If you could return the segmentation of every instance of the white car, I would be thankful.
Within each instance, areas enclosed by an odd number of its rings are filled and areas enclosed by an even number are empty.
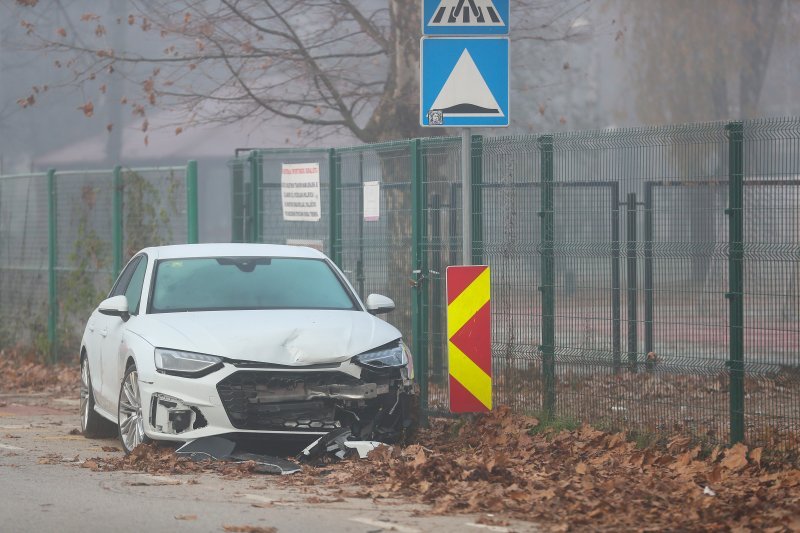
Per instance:
[[[257,244],[198,244],[147,248],[138,253],[121,272],[110,293],[90,317],[81,342],[81,426],[85,436],[100,436],[114,423],[126,453],[147,440],[184,441],[215,435],[251,433],[255,434],[320,436],[339,428],[350,428],[355,438],[389,441],[402,437],[414,418],[413,362],[399,330],[374,315],[391,311],[395,304],[386,296],[370,295],[363,304],[341,271],[323,254],[310,248]]]

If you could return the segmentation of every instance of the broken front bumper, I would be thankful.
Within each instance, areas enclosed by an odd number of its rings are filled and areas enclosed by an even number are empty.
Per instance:
[[[140,380],[143,410],[147,409],[145,432],[152,439],[182,441],[233,432],[282,435],[323,435],[339,428],[348,428],[356,438],[390,441],[402,438],[414,425],[416,404],[411,380],[406,376],[405,369],[391,368],[376,370],[346,362],[339,365],[310,368],[280,367],[254,368],[250,365],[236,365],[227,363],[218,371],[200,378],[187,378],[157,373],[151,381]]]

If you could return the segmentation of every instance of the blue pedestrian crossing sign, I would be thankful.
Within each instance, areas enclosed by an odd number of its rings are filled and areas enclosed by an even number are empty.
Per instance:
[[[423,0],[422,35],[509,35],[509,0]]]
[[[421,59],[420,122],[422,126],[457,127],[503,127],[509,125],[509,41],[507,37],[493,38],[423,38],[421,42]]]

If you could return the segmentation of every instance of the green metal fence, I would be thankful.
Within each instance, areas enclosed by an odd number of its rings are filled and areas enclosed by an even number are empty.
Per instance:
[[[64,171],[0,176],[0,347],[25,346],[47,355],[52,362],[76,355],[85,322],[92,310],[107,293],[124,263],[137,251],[146,246],[171,243],[197,242],[197,163],[191,160],[185,167],[139,168],[116,168],[108,170]]]
[[[739,442],[792,450],[800,449],[800,132],[800,118],[749,121],[519,137],[472,138],[472,203],[465,212],[473,218],[473,261],[492,267],[494,402],[528,412],[572,418],[605,427],[654,435],[683,433],[710,443]],[[231,162],[234,179],[234,240],[314,244],[335,258],[362,297],[375,291],[393,297],[399,306],[387,319],[402,329],[413,345],[425,409],[434,413],[448,410],[444,275],[447,266],[461,264],[461,220],[460,139],[436,138],[327,150],[256,150]],[[324,217],[318,222],[284,222],[280,202],[281,164],[290,162],[319,162]],[[379,220],[364,220],[363,183],[380,182]]]

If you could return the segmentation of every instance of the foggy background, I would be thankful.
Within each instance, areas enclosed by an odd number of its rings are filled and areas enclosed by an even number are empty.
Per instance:
[[[794,115],[800,114],[796,88],[800,85],[800,0],[656,1],[610,0],[575,3],[566,29],[538,32],[516,29],[518,19],[544,28],[564,10],[563,2],[537,2],[534,21],[527,8],[512,0],[511,33],[511,128],[474,130],[487,136],[521,133],[536,133]],[[106,78],[101,93],[74,86],[68,69],[55,66],[60,57],[33,48],[19,19],[27,17],[45,35],[63,28],[79,45],[86,29],[78,24],[84,12],[111,18],[127,16],[128,6],[121,0],[101,3],[84,0],[42,0],[33,12],[13,0],[0,0],[0,174],[40,171],[52,166],[60,170],[106,168],[119,164],[127,166],[183,165],[189,159],[197,159],[200,171],[200,236],[202,241],[225,241],[230,239],[230,180],[227,162],[238,147],[315,146],[341,146],[360,144],[353,135],[341,131],[323,132],[324,140],[309,136],[285,120],[252,120],[229,124],[191,124],[176,110],[149,111],[147,131],[143,131],[142,119],[120,102],[139,88],[136,69]],[[165,43],[149,40],[126,24],[109,24],[108,39],[118,48],[143,53],[160,51]],[[92,101],[91,114],[81,107]],[[33,95],[35,102],[21,103]],[[153,67],[141,66],[141,74]]]

